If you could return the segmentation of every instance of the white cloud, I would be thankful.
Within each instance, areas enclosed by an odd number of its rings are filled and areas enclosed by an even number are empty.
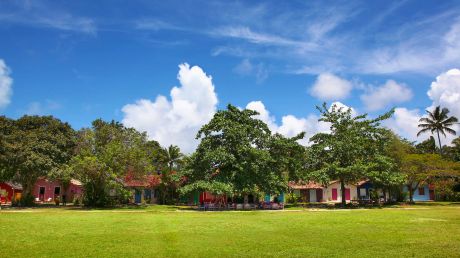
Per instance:
[[[329,73],[321,73],[317,78],[310,90],[310,94],[315,97],[321,100],[334,100],[343,99],[347,97],[350,93],[353,87],[352,83],[333,74]]]
[[[233,70],[235,73],[246,76],[252,75],[256,77],[256,82],[259,83],[263,82],[264,80],[268,78],[268,71],[264,64],[262,63],[254,64],[253,65],[249,59],[243,59],[242,62],[237,65]]]
[[[161,145],[166,146],[174,144],[179,146],[183,152],[188,153],[192,152],[196,147],[198,142],[195,138],[196,134],[202,125],[208,122],[213,116],[216,111],[216,106],[218,101],[211,78],[200,67],[196,66],[191,67],[187,64],[181,64],[179,67],[178,79],[180,83],[181,87],[173,87],[170,93],[171,101],[164,96],[160,95],[153,101],[146,99],[142,99],[133,104],[127,104],[121,109],[124,115],[123,122],[126,126],[133,127],[141,131],[146,131],[151,139],[157,140]]]
[[[51,114],[52,112],[61,108],[61,104],[55,101],[51,100],[46,100],[44,103],[36,101],[29,103],[24,113],[28,115],[40,115]]]
[[[5,107],[11,102],[12,88],[13,80],[10,76],[10,70],[9,68],[4,61],[4,60],[0,59],[0,108],[4,108]]]
[[[411,89],[404,84],[400,84],[392,80],[388,80],[385,84],[378,87],[372,87],[368,92],[360,96],[367,110],[372,111],[380,110],[384,108],[389,107],[389,105],[401,103],[407,101],[411,99],[413,95]]]
[[[317,115],[311,114],[306,117],[299,118],[295,116],[291,115],[287,115],[283,116],[281,120],[281,124],[277,124],[275,117],[271,115],[264,105],[261,101],[254,101],[249,103],[246,107],[248,109],[255,110],[261,114],[256,117],[266,123],[272,132],[273,133],[279,133],[287,137],[293,137],[297,135],[302,132],[306,133],[304,139],[300,140],[299,143],[305,146],[309,144],[309,139],[315,134],[319,132],[329,132],[330,128],[330,124],[325,122],[318,122],[319,117]],[[349,108],[349,107],[339,102],[332,103],[330,108],[334,105],[340,107]],[[351,108],[353,113],[355,112],[353,108]]]
[[[436,81],[432,82],[431,87],[427,93],[431,100],[433,101],[431,106],[426,108],[426,110],[433,110],[435,106],[440,105],[447,108],[452,112],[448,114],[460,117],[460,69],[452,69],[444,73],[443,73],[436,77]],[[431,135],[429,132],[417,138],[417,134],[421,128],[418,128],[419,120],[421,117],[426,115],[424,111],[422,115],[420,110],[416,109],[410,110],[406,108],[396,108],[395,111],[394,117],[387,121],[385,125],[400,135],[410,140],[419,142],[424,140]],[[441,135],[441,141],[443,145],[445,144],[449,145],[455,137],[449,134],[446,134],[447,138]],[[460,128],[457,124],[451,128],[460,133]]]
[[[458,64],[460,56],[460,19],[454,20],[447,29],[445,26],[446,22],[443,20],[435,21],[429,17],[427,22],[423,21],[411,25],[407,30],[413,30],[417,32],[411,34],[406,31],[402,31],[394,34],[407,34],[412,37],[405,39],[398,39],[398,44],[375,49],[360,57],[357,71],[366,73],[379,74],[383,74],[403,72],[413,72],[430,74],[434,74],[447,67]]]
[[[356,116],[357,114],[357,110],[352,107],[350,107],[338,101],[332,103],[331,104],[328,110],[331,111],[333,106],[335,106],[336,109],[338,109],[342,108],[342,111],[345,112],[349,110],[349,109],[351,110],[351,114],[352,116]]]
[[[93,35],[97,35],[97,28],[94,20],[87,17],[81,17],[73,15],[65,10],[58,8],[54,5],[51,5],[41,1],[27,1],[27,4],[21,4],[21,1],[13,1],[10,3],[6,3],[3,7],[4,12],[0,11],[0,21],[8,23],[37,27],[49,28],[66,31],[72,31],[85,33]]]
[[[443,73],[436,77],[436,81],[432,82],[430,89],[427,93],[429,97],[433,102],[433,106],[439,105],[447,108],[451,111],[451,115],[453,115],[460,119],[460,69],[452,69],[444,73]]]
[[[275,120],[275,117],[270,115],[270,112],[266,109],[264,104],[260,101],[253,101],[249,103],[248,103],[246,107],[246,109],[248,109],[256,111],[260,114],[254,118],[259,119],[267,124],[269,128],[272,132],[276,132],[278,131],[278,127]]]
[[[248,27],[238,27],[228,26],[226,27],[222,27],[215,30],[210,34],[212,35],[240,39],[242,39],[254,44],[268,45],[285,46],[300,46],[305,44],[305,43],[273,35],[255,32]]]
[[[401,136],[411,141],[422,141],[428,137],[428,134],[423,136],[417,137],[417,134],[420,129],[418,128],[419,120],[422,116],[420,115],[420,111],[417,109],[410,110],[406,108],[395,108],[395,112],[393,117],[388,120],[384,121],[384,127],[385,126],[391,129],[396,133]]]

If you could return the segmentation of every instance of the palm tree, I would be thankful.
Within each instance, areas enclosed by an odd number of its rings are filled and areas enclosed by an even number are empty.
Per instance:
[[[166,157],[166,161],[168,165],[169,169],[169,172],[172,172],[175,166],[180,164],[183,157],[183,155],[180,151],[180,149],[179,147],[174,145],[170,145],[165,151]]]
[[[161,191],[163,192],[162,201],[164,205],[166,201],[171,201],[175,196],[176,189],[175,188],[175,183],[172,177],[174,170],[178,168],[178,167],[182,162],[184,156],[181,152],[179,147],[174,145],[170,145],[169,147],[164,149],[164,160],[168,167],[167,169],[163,171],[162,176]]]
[[[437,134],[439,146],[441,156],[442,154],[442,147],[440,137],[440,133],[446,138],[446,132],[451,134],[456,135],[456,131],[450,128],[459,121],[455,116],[448,116],[449,110],[446,108],[442,108],[438,106],[432,111],[426,110],[428,117],[423,117],[419,120],[420,124],[417,127],[422,128],[417,134],[418,137],[421,134],[429,131],[433,134],[435,131]]]

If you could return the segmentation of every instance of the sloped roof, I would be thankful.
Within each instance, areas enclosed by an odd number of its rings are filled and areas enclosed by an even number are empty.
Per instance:
[[[289,187],[291,187],[293,189],[321,189],[325,187],[319,183],[312,181],[308,181],[307,183],[303,182],[299,182],[297,183],[293,182],[289,182]]]
[[[23,190],[23,188],[21,184],[10,182],[6,182],[4,183],[10,186],[10,187],[16,190]]]
[[[365,179],[363,180],[362,180],[358,182],[357,181],[357,186],[361,186],[365,184],[366,183],[367,183],[371,181],[369,179]]]
[[[126,187],[153,187],[158,185],[161,181],[160,177],[157,175],[149,175],[138,178],[126,177],[123,181],[123,185]]]
[[[82,186],[82,184],[79,180],[73,179],[71,179],[70,183],[77,186]]]

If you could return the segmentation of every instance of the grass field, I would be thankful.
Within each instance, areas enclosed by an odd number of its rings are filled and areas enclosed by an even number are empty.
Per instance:
[[[135,209],[93,210],[78,210],[49,208],[18,210],[4,210],[0,212],[0,257],[125,257],[129,256],[158,257],[225,257],[229,256],[242,257],[390,257],[460,257],[460,204],[445,204],[443,205],[417,205],[404,208],[341,210],[288,210],[284,211],[218,212],[203,212],[180,210],[174,207],[157,206]]]

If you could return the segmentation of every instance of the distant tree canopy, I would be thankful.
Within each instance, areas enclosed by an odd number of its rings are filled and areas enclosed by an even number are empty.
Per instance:
[[[295,141],[303,137],[303,133],[293,138],[286,138],[278,134],[272,135],[267,125],[255,117],[258,113],[252,110],[241,110],[234,106],[228,105],[226,110],[221,110],[216,113],[210,122],[202,127],[197,136],[201,141],[196,151],[192,156],[189,164],[188,185],[181,190],[184,192],[198,190],[205,190],[217,193],[240,194],[247,194],[256,192],[277,193],[285,191],[290,177],[299,177],[303,171],[303,161],[306,150]]]
[[[32,192],[35,183],[39,177],[46,176],[53,170],[68,162],[72,157],[75,144],[75,133],[69,124],[63,122],[51,116],[24,116],[16,120],[10,119],[2,116],[0,119],[0,173],[3,180],[10,180],[19,183],[23,186],[23,197],[21,200],[23,205],[29,205],[33,203]]]

